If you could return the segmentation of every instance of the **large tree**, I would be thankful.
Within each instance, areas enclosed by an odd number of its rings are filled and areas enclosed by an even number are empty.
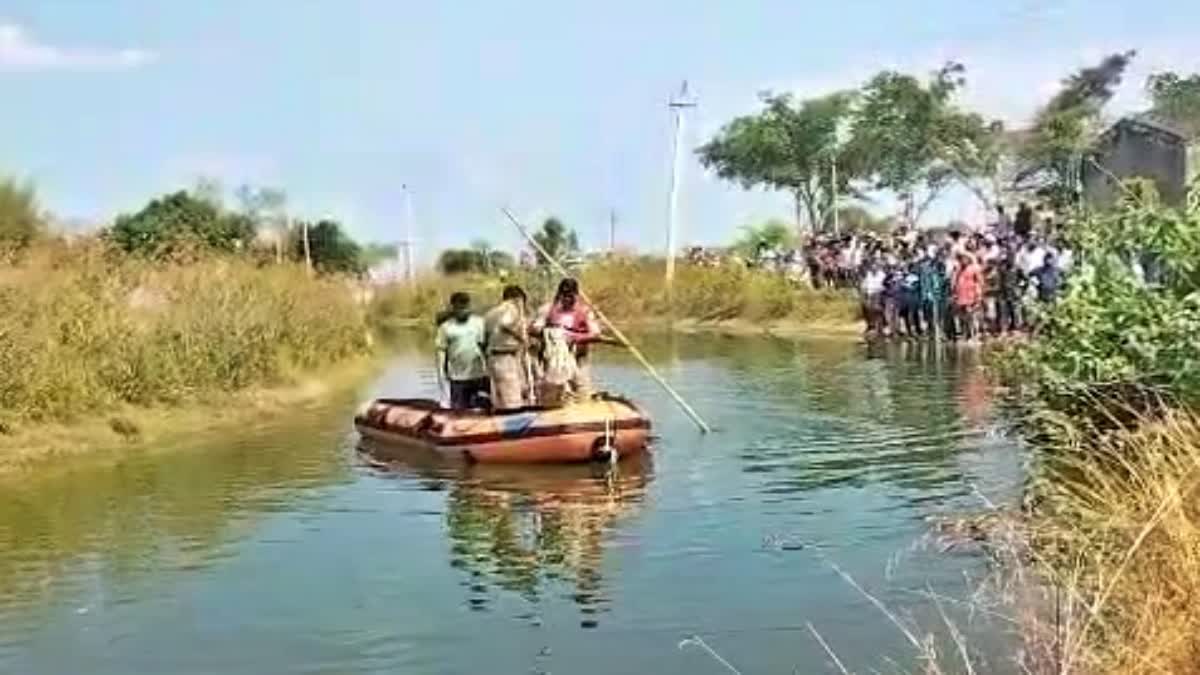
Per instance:
[[[1103,108],[1112,98],[1136,52],[1129,51],[1108,55],[1100,63],[1082,69],[1064,80],[1060,89],[1036,114],[1032,127],[1021,139],[1017,152],[1021,165],[1013,181],[1018,189],[1039,189],[1060,207],[1073,202],[1078,186],[1080,164],[1083,156],[1101,131]]]
[[[150,255],[167,254],[183,241],[222,251],[238,250],[253,242],[255,231],[254,222],[247,215],[223,211],[207,199],[200,199],[185,191],[179,191],[154,199],[137,213],[120,215],[106,233],[108,239],[126,251]]]
[[[20,183],[10,178],[0,178],[0,248],[23,248],[42,233],[44,228],[44,220],[39,210],[36,195],[32,185]]]
[[[837,161],[837,193],[847,193],[858,174],[858,168],[852,157],[843,153],[839,143],[839,130],[849,125],[854,96],[845,91],[796,103],[789,95],[765,93],[761,96],[764,106],[760,112],[736,118],[724,126],[716,136],[697,150],[701,162],[723,179],[737,181],[747,188],[761,187],[790,192],[795,201],[797,224],[806,223],[812,230],[820,229],[827,223],[834,199],[832,162]]]
[[[534,239],[542,249],[554,259],[560,261],[579,252],[579,244],[577,235],[574,229],[568,227],[555,217],[550,217],[544,221],[540,230],[533,234]],[[548,264],[539,253],[537,257],[539,264]]]
[[[1151,75],[1147,82],[1147,89],[1152,99],[1154,114],[1183,133],[1192,141],[1200,139],[1200,73],[1183,76],[1173,72],[1166,71]]]
[[[443,274],[450,275],[468,273],[477,273],[490,274],[513,269],[516,265],[513,256],[503,251],[496,250],[487,240],[474,240],[469,248],[463,249],[447,249],[439,256],[438,267]]]
[[[362,274],[366,269],[362,255],[362,248],[344,230],[338,221],[327,219],[323,219],[313,223],[297,223],[290,232],[290,256],[296,261],[305,261],[305,248],[304,235],[307,230],[308,242],[308,250],[313,266],[318,272],[325,273]]]
[[[952,183],[957,181],[970,188],[982,200],[991,205],[995,198],[986,194],[974,181],[978,177],[993,174],[998,160],[997,143],[999,125],[985,121],[980,115],[962,110],[955,104],[954,96],[965,84],[965,67],[953,61],[940,68],[927,83],[914,76],[893,71],[883,71],[872,78],[862,88],[852,130],[851,151],[868,179],[870,189],[893,191],[906,206],[906,216],[913,222],[917,221],[932,202]]]

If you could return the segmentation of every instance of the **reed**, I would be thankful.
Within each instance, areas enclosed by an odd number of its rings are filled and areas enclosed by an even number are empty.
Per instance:
[[[299,265],[261,266],[241,256],[203,256],[186,264],[147,261],[118,254],[98,242],[66,243],[49,241],[8,259],[0,269],[0,422],[5,428],[30,422],[67,421],[123,405],[172,405],[257,386],[285,383],[292,374],[331,364],[369,349],[364,313],[356,302],[351,287],[339,280],[312,278]]]
[[[788,322],[822,324],[849,324],[858,320],[859,307],[853,293],[796,287],[780,275],[733,267],[706,267],[683,264],[678,267],[673,296],[669,298],[663,280],[662,260],[631,258],[616,258],[585,265],[578,273],[579,281],[592,299],[614,321],[639,324],[652,323],[671,317],[708,323],[740,319],[755,322]],[[371,304],[372,321],[384,326],[416,321],[432,323],[437,310],[444,307],[451,291],[464,290],[471,293],[478,308],[497,302],[504,283],[521,283],[536,303],[548,301],[557,279],[540,271],[518,270],[503,277],[482,275],[426,276],[411,284],[398,284],[379,290]]]

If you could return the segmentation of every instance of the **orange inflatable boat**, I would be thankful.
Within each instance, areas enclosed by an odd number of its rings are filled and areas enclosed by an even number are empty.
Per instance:
[[[394,451],[423,450],[478,463],[574,463],[620,459],[643,453],[648,441],[650,421],[634,404],[620,397],[601,394],[591,400],[559,408],[530,407],[509,411],[451,410],[440,407],[437,402],[425,399],[376,399],[355,417],[355,427],[364,438],[370,440],[376,454],[386,455]]]

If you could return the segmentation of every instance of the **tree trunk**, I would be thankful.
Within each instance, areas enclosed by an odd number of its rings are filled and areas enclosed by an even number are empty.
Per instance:
[[[802,237],[806,234],[807,230],[805,223],[805,202],[799,190],[794,193],[794,202],[797,234]]]

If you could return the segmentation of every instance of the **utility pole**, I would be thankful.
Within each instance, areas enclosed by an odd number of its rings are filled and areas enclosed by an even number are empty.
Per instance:
[[[837,160],[835,156],[831,158],[831,203],[833,222],[833,227],[835,236],[840,236],[840,218],[838,206]]]
[[[672,148],[672,161],[668,197],[668,211],[666,265],[665,279],[669,294],[674,280],[678,200],[682,169],[682,148],[684,125],[684,115],[687,109],[696,107],[696,101],[689,96],[686,79],[682,84],[679,94],[669,101],[668,106],[673,115],[674,129]]]
[[[609,251],[610,255],[615,253],[615,241],[616,225],[617,219],[615,210],[610,210],[609,237]]]
[[[313,268],[312,262],[309,229],[309,221],[306,219],[302,221],[301,220],[302,226],[303,248],[305,257],[307,271],[311,275]]]
[[[406,184],[402,184],[402,190],[404,194],[405,224],[405,235],[402,244],[402,250],[405,280],[410,286],[414,280],[413,222],[412,195]]]

